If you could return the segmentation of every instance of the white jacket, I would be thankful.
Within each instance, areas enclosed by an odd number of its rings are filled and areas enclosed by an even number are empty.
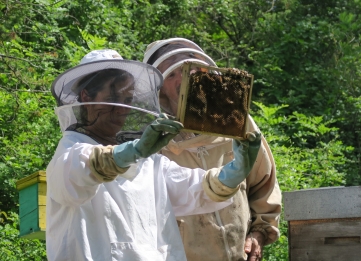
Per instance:
[[[182,168],[161,155],[155,155],[141,160],[130,168],[125,174],[135,177],[131,180],[118,176],[114,181],[106,183],[99,183],[92,175],[89,169],[88,160],[92,147],[98,145],[94,140],[87,136],[79,133],[67,131],[59,143],[57,150],[47,169],[47,221],[46,240],[48,260],[53,261],[70,260],[74,261],[91,260],[97,261],[124,260],[130,261],[147,260],[151,261],[166,260],[186,260],[182,242],[174,215],[181,216],[213,212],[231,204],[231,199],[225,202],[217,203],[210,200],[203,190],[202,185],[204,170]]]

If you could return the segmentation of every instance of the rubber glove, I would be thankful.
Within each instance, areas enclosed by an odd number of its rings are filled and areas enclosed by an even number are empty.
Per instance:
[[[246,135],[247,140],[241,141],[237,140],[233,140],[233,147],[234,159],[230,162],[224,166],[219,174],[218,178],[221,183],[231,188],[236,188],[242,181],[246,179],[250,172],[256,160],[261,143],[261,133],[257,131],[255,132],[248,132]]]
[[[133,141],[129,141],[120,145],[115,146],[113,150],[113,157],[115,162],[119,167],[124,168],[129,167],[133,163],[137,162],[138,158],[145,158],[157,152],[162,148],[168,144],[170,140],[174,138],[180,131],[184,127],[181,123],[174,120],[168,119],[167,114],[160,114],[158,119],[157,119],[151,124],[146,128],[140,139],[136,139]]]

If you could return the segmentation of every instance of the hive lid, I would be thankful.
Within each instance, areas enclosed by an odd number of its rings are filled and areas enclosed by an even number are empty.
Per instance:
[[[338,218],[352,218],[361,217],[361,186],[357,186],[345,187],[342,186],[338,187],[330,187],[300,190],[291,192],[283,192],[284,210],[284,217],[286,221],[299,220],[333,219]]]
[[[21,179],[16,182],[16,186],[17,190],[21,190],[36,183],[45,182],[46,182],[46,172],[44,171],[38,171],[34,173]]]

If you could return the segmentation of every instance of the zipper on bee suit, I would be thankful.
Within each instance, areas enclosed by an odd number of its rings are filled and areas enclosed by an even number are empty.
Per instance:
[[[226,232],[222,221],[220,216],[219,211],[215,211],[215,213],[217,224],[220,228],[222,234],[225,247],[225,250],[227,255],[228,261],[231,261],[231,254],[230,249],[226,235]],[[201,160],[203,167],[203,169],[208,170],[208,168],[204,156],[209,154],[205,147],[203,146],[197,148],[197,157]]]

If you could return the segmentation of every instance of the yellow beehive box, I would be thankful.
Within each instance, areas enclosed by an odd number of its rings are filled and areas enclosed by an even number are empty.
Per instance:
[[[45,171],[38,171],[16,182],[16,186],[19,193],[19,207],[20,229],[20,237],[32,239],[41,239],[45,240],[46,218],[46,192],[47,188],[46,181],[46,175]]]

